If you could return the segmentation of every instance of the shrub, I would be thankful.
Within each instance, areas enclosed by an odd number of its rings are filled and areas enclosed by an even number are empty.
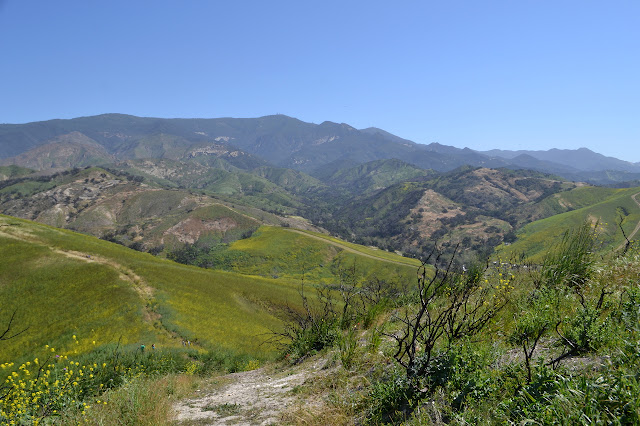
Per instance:
[[[402,329],[393,334],[389,334],[396,342],[395,360],[404,368],[407,378],[417,392],[428,379],[437,346],[445,344],[445,351],[450,350],[454,342],[477,335],[497,314],[507,304],[507,296],[511,288],[509,279],[504,279],[499,275],[498,282],[493,286],[483,280],[489,267],[472,267],[467,270],[454,270],[453,265],[456,251],[444,270],[437,267],[433,276],[429,276],[426,263],[419,269],[415,306],[405,309],[403,315],[395,317],[401,324]],[[440,264],[439,254],[435,259],[435,265]]]
[[[369,407],[367,418],[368,423],[376,424],[381,423],[396,423],[405,419],[409,416],[415,405],[416,399],[415,389],[404,374],[398,374],[386,381],[381,381],[374,384],[368,396],[367,400]]]

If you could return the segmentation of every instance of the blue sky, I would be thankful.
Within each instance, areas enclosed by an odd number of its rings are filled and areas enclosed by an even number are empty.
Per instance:
[[[0,0],[0,123],[17,123],[115,112],[158,117],[254,117],[278,113],[317,123],[327,120],[347,123],[358,128],[375,126],[420,143],[436,143],[478,149],[538,149],[583,147],[631,161],[640,161],[640,1],[523,1],[298,1],[90,1]]]

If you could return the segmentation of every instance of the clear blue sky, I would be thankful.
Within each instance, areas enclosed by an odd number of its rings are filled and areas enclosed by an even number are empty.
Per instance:
[[[0,122],[17,123],[115,112],[158,117],[252,117],[280,113],[311,122],[345,122],[357,128],[376,126],[413,141],[485,149],[538,149],[583,147],[631,161],[640,161],[640,1],[489,0],[405,1],[176,1],[0,0]]]

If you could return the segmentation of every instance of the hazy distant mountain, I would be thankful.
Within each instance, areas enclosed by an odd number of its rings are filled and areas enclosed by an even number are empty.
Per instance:
[[[462,149],[451,146],[443,145],[436,142],[425,146],[425,149],[429,152],[437,153],[457,159],[458,164],[454,167],[449,168],[448,171],[463,165],[469,165],[481,167],[488,167],[493,168],[506,167],[510,167],[510,162],[502,158],[498,158],[482,154],[468,148],[464,148]]]
[[[107,153],[119,160],[137,158],[154,158],[185,159],[189,151],[195,147],[204,148],[211,145],[230,145],[271,164],[307,172],[315,170],[325,165],[341,163],[353,165],[384,159],[396,158],[423,168],[445,171],[467,164],[482,166],[506,165],[504,161],[492,164],[486,157],[469,150],[459,150],[453,147],[454,152],[450,153],[408,141],[379,129],[367,129],[361,131],[343,123],[324,122],[320,124],[306,123],[291,117],[279,115],[250,119],[221,118],[215,119],[167,119],[145,118],[116,114],[106,114],[100,116],[14,125],[0,125],[0,158],[14,157],[49,143],[55,138],[75,132],[83,135],[101,145]]]
[[[549,161],[541,160],[528,154],[521,154],[509,159],[509,163],[513,166],[516,166],[523,169],[529,169],[541,171],[549,173],[559,174],[574,173],[580,172],[579,170],[569,166]]]
[[[370,128],[361,129],[362,132],[369,134],[374,135],[378,134],[387,139],[396,142],[400,144],[411,145],[416,145],[416,143],[412,141],[399,137],[381,129],[374,127],[368,127]]]
[[[247,172],[260,167],[275,167],[292,169],[311,174],[320,179],[328,178],[339,170],[378,160],[397,159],[423,169],[449,171],[465,165],[494,168],[529,169],[551,173],[573,180],[583,180],[607,184],[636,179],[635,173],[640,173],[640,165],[604,156],[583,148],[578,150],[516,151],[493,150],[482,152],[434,143],[427,145],[415,143],[374,127],[359,130],[345,123],[324,122],[320,124],[307,123],[284,115],[276,115],[257,118],[167,119],[140,117],[118,114],[105,114],[97,116],[14,125],[0,125],[0,158],[3,164],[10,164],[37,169],[72,167],[136,159],[165,159],[209,165],[219,168],[228,163]],[[633,175],[600,174],[592,179],[590,174],[607,170]]]
[[[594,171],[615,170],[633,172],[640,172],[640,165],[626,161],[596,153],[586,148],[580,148],[576,150],[560,149],[552,149],[545,151],[520,150],[516,151],[500,150],[478,151],[486,155],[512,159],[522,155],[527,155],[542,161],[565,165],[580,171]]]
[[[109,163],[115,161],[115,157],[107,152],[103,146],[81,133],[75,131],[68,134],[62,135],[50,140],[45,141],[45,143],[17,156],[0,161],[1,165],[15,165],[39,170],[46,169],[60,169]]]

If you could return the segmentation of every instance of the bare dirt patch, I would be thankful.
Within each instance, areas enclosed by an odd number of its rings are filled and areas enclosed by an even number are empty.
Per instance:
[[[427,189],[417,204],[411,211],[410,216],[418,215],[419,219],[417,227],[421,235],[428,237],[432,235],[436,230],[442,227],[441,219],[446,218],[451,218],[460,215],[466,214],[457,204],[431,189]]]
[[[192,244],[195,243],[203,233],[212,231],[225,232],[238,226],[236,221],[228,217],[223,217],[219,219],[211,220],[202,220],[197,218],[189,217],[170,228],[164,232],[164,235],[174,235],[179,242]]]
[[[329,233],[322,228],[318,227],[314,225],[308,220],[304,218],[297,216],[288,216],[286,217],[281,217],[281,222],[287,224],[289,227],[297,229],[321,233]]]
[[[282,424],[284,413],[296,402],[295,389],[307,380],[323,374],[328,374],[331,370],[323,370],[326,359],[316,359],[282,371],[278,371],[272,367],[265,367],[247,372],[235,373],[222,376],[218,379],[223,381],[223,385],[213,389],[200,391],[198,396],[181,401],[174,406],[175,414],[174,419],[180,425],[271,425]]]

